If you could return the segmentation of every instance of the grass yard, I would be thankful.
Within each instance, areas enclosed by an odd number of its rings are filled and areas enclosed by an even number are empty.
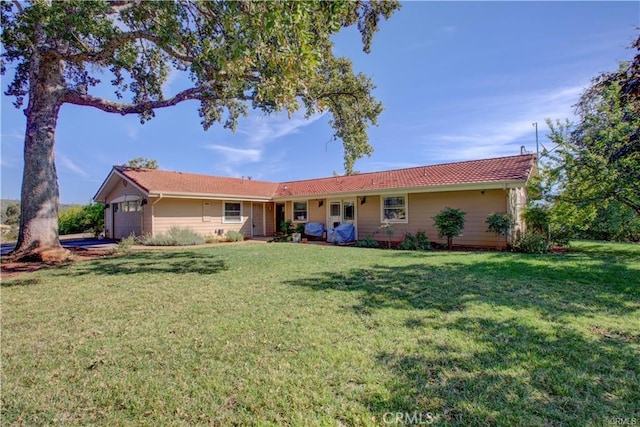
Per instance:
[[[218,245],[203,249],[141,252],[38,271],[2,281],[2,425],[129,425],[377,425],[411,423],[442,425],[640,425],[640,245],[577,243],[571,253],[535,256],[508,253],[410,252],[296,244]]]

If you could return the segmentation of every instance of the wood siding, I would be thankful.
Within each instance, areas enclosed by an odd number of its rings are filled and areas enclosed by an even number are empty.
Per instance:
[[[251,237],[251,222],[249,217],[251,213],[251,202],[242,202],[242,221],[239,223],[223,223],[223,201],[215,200],[176,199],[164,198],[154,205],[154,235],[165,233],[172,227],[177,227],[188,228],[195,232],[204,236],[218,234],[218,230],[224,230],[223,235],[232,230],[241,232],[246,237]],[[203,202],[211,203],[210,207],[212,214],[209,218],[203,216]]]
[[[276,230],[275,217],[275,203],[270,202],[265,204],[266,210],[266,236],[273,236]]]
[[[429,240],[446,244],[446,238],[438,239],[433,217],[445,207],[458,208],[465,212],[465,226],[462,236],[454,238],[453,242],[457,245],[496,247],[496,235],[487,232],[486,218],[493,213],[507,212],[507,190],[487,190],[483,193],[475,190],[443,193],[417,193],[408,195],[408,223],[393,223],[392,229],[395,231],[389,240],[397,242],[402,240],[406,232],[415,233],[420,230],[426,231]],[[381,196],[368,196],[365,205],[358,205],[358,240],[370,236],[379,241],[384,241],[388,238],[386,233],[378,230],[381,224]],[[506,243],[506,237],[501,243]]]
[[[308,216],[309,222],[316,222],[323,223],[326,228],[327,208],[327,203],[325,199],[320,200],[316,199],[308,200]],[[323,204],[322,206],[318,206],[321,201]]]

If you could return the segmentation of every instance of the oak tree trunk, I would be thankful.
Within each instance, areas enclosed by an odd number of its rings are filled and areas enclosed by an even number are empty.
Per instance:
[[[12,254],[17,259],[36,261],[56,261],[66,258],[68,252],[61,247],[58,234],[58,214],[59,192],[54,156],[55,135],[58,113],[62,103],[64,87],[63,72],[63,62],[52,54],[34,55],[30,65],[30,82],[28,108],[24,111],[27,118],[24,148],[24,167],[21,194],[21,213],[19,234],[17,244]]]

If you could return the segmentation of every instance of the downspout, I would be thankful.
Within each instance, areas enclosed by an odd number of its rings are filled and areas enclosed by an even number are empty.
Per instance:
[[[151,208],[151,216],[152,228],[151,233],[153,237],[155,234],[155,205],[163,198],[163,194],[161,193],[160,193],[158,198],[152,203]]]

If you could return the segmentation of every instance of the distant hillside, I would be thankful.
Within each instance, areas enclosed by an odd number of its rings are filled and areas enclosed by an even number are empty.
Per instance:
[[[4,213],[5,212],[7,207],[12,204],[16,204],[20,205],[20,200],[14,199],[0,199],[0,212]],[[59,207],[59,211],[61,212],[72,207],[77,206],[83,206],[79,204],[60,204]]]

